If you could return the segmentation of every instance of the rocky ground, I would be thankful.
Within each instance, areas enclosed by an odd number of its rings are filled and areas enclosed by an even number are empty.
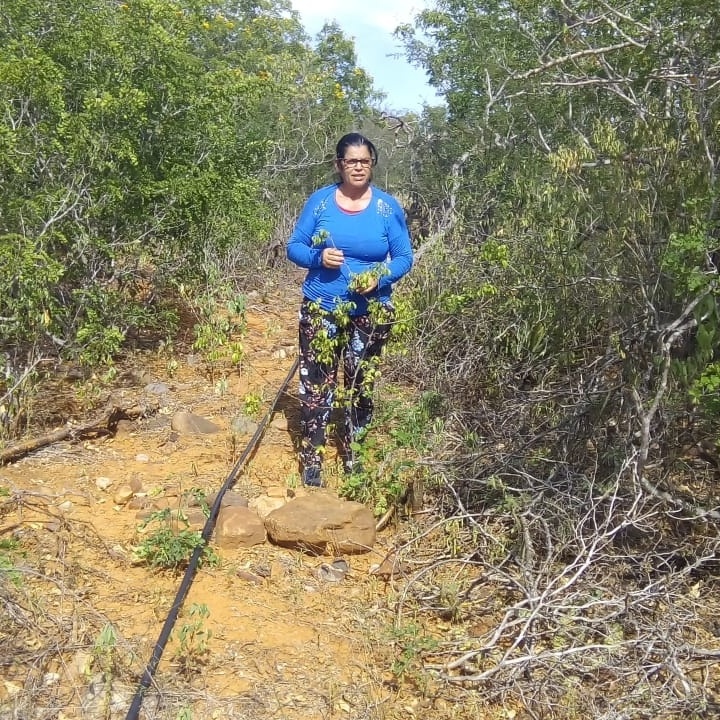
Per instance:
[[[177,528],[204,526],[201,505],[221,488],[292,366],[295,352],[296,314],[293,302],[256,296],[249,303],[241,367],[209,366],[188,347],[167,356],[136,354],[132,367],[122,367],[111,398],[115,405],[147,408],[146,416],[119,422],[116,433],[79,441],[67,437],[0,468],[0,539],[7,550],[0,604],[0,642],[6,656],[0,659],[0,718],[10,720],[124,718],[182,579],[182,570],[161,570],[138,561],[138,553],[157,524],[157,511],[165,511]],[[292,381],[226,498],[210,547],[216,562],[204,562],[192,584],[141,710],[142,718],[281,718],[286,720],[343,717],[359,719],[428,716],[434,703],[405,683],[401,688],[393,671],[392,605],[400,587],[387,560],[395,540],[393,529],[375,534],[371,512],[338,500],[335,458],[329,457],[326,489],[309,492],[300,487],[293,441],[297,432],[296,380]],[[309,511],[322,502],[322,517],[311,523]],[[341,511],[340,520],[328,522],[329,513]],[[74,406],[73,422],[83,420]]]

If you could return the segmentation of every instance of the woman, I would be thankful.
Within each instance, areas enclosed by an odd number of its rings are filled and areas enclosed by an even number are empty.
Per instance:
[[[372,168],[377,164],[377,150],[372,142],[359,133],[350,133],[340,139],[336,148],[335,168],[341,181],[315,191],[305,204],[287,247],[288,259],[309,271],[302,287],[304,295],[299,314],[301,427],[302,438],[300,452],[303,484],[321,487],[321,468],[325,447],[327,427],[336,392],[339,361],[343,355],[344,389],[341,400],[346,410],[340,449],[347,474],[353,470],[352,444],[359,440],[371,420],[373,408],[373,382],[380,354],[389,336],[395,313],[390,301],[392,285],[409,271],[413,261],[411,244],[402,208],[394,197],[372,185]]]

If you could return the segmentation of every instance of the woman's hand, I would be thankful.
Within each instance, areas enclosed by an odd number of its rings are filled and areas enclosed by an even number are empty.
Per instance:
[[[342,251],[334,248],[325,248],[322,252],[321,258],[323,267],[330,269],[338,269],[344,264],[344,256]]]
[[[378,278],[373,278],[368,280],[368,281],[363,287],[358,287],[355,291],[362,295],[366,295],[371,293],[377,288],[378,284]]]

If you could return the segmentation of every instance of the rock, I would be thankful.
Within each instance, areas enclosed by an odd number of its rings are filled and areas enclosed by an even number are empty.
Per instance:
[[[317,579],[323,582],[341,582],[346,576],[350,569],[348,564],[343,558],[339,558],[330,563],[322,563],[313,573]]]
[[[64,501],[58,505],[59,510],[63,511],[64,512],[68,512],[72,510],[73,508],[73,503],[70,501]]]
[[[185,511],[185,516],[190,528],[194,530],[203,530],[208,519],[204,512],[200,509],[191,508]]]
[[[360,503],[342,500],[325,493],[314,493],[311,495],[295,498],[280,508],[271,512],[265,519],[265,525],[270,540],[280,546],[301,548],[322,552],[327,550],[339,553],[355,554],[367,552],[371,550],[376,538],[375,520],[370,510]]]
[[[127,504],[128,509],[140,510],[144,510],[149,508],[155,511],[154,503],[152,499],[146,496],[136,496],[131,499]]]
[[[225,507],[220,510],[217,521],[215,534],[217,544],[224,549],[232,549],[245,548],[264,543],[267,537],[265,527],[263,522],[256,513],[244,507]]]
[[[2,680],[8,697],[12,698],[17,696],[24,690],[23,686],[6,680]]]
[[[270,424],[271,427],[278,430],[284,431],[288,431],[288,421],[286,417],[282,416],[277,416],[279,417],[274,418]]]
[[[186,412],[180,411],[173,416],[171,423],[172,429],[182,434],[212,434],[220,431],[220,427],[205,418],[201,416]]]
[[[112,484],[113,480],[107,477],[102,476],[97,478],[95,483],[97,488],[104,491],[108,489]]]
[[[264,582],[263,578],[252,573],[248,571],[240,569],[236,572],[237,577],[247,582],[257,585],[262,585]]]
[[[144,453],[138,453],[135,458],[136,462],[141,463],[148,463],[150,460],[150,456]]]
[[[286,499],[282,497],[271,497],[267,495],[262,495],[249,500],[248,507],[256,512],[259,517],[264,518],[272,512],[286,504]]]
[[[234,491],[230,490],[225,493],[222,498],[220,508],[228,507],[248,507],[249,503],[248,499]],[[217,496],[216,492],[206,495],[206,502],[209,507],[213,507]]]
[[[286,500],[295,496],[293,490],[287,487],[281,486],[270,486],[265,491],[265,495],[271,498],[281,498]]]
[[[43,685],[47,686],[54,685],[60,682],[61,677],[59,673],[52,672],[48,672],[43,675]]]
[[[129,484],[123,484],[118,488],[113,497],[113,502],[117,505],[123,505],[133,498],[134,492]]]
[[[241,435],[250,435],[254,434],[258,427],[258,423],[244,415],[240,415],[232,419],[230,426],[232,432]]]
[[[82,717],[91,720],[101,720],[105,718],[115,716],[127,707],[132,697],[133,689],[126,687],[119,687],[114,683],[108,683],[103,674],[98,674],[93,676],[82,701]]]
[[[120,436],[125,435],[132,433],[135,429],[135,423],[131,420],[124,419],[120,419],[117,423],[115,428],[115,432],[116,436]]]
[[[158,395],[163,395],[169,393],[170,387],[166,383],[160,382],[152,382],[147,384],[144,389],[146,392]]]

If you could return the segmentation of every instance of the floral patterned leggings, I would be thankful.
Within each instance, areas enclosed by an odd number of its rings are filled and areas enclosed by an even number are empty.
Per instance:
[[[340,437],[340,453],[344,459],[351,459],[351,443],[360,439],[372,419],[374,382],[382,349],[388,340],[395,312],[391,304],[381,305],[380,322],[368,315],[342,317],[319,308],[317,304],[304,298],[299,311],[300,384],[299,391],[301,407],[301,445],[299,453],[303,467],[320,467],[325,451],[326,433],[337,389],[339,362],[343,358],[344,390],[339,394],[338,405],[344,407],[344,427]]]

